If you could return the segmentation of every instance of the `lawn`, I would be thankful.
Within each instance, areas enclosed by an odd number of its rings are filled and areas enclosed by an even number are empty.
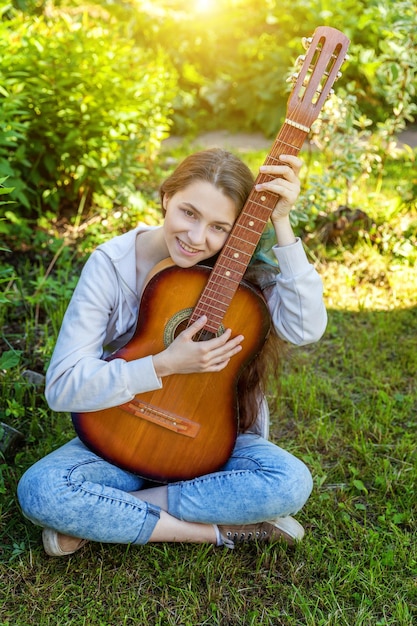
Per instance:
[[[404,253],[404,240],[412,242],[417,222],[416,212],[391,203],[383,187],[363,206],[372,218],[373,232],[360,233],[355,244],[339,240],[327,246],[310,238],[309,253],[323,279],[330,323],[322,340],[313,346],[291,349],[278,395],[271,380],[269,400],[272,414],[271,438],[303,459],[313,472],[315,486],[312,496],[298,518],[307,530],[304,541],[293,549],[282,544],[238,546],[233,550],[204,546],[163,544],[139,547],[90,544],[69,558],[53,559],[43,554],[39,529],[22,519],[15,497],[16,484],[23,471],[39,457],[73,436],[69,415],[50,412],[42,395],[42,389],[21,375],[26,368],[42,373],[53,346],[59,324],[82,262],[83,243],[80,238],[65,247],[44,237],[12,258],[4,253],[0,261],[2,287],[1,311],[3,360],[1,373],[1,420],[21,430],[26,440],[14,457],[0,464],[1,519],[0,562],[0,626],[111,626],[134,625],[355,626],[412,626],[417,621],[416,458],[417,361],[416,350],[417,319],[415,253]],[[247,154],[248,163],[260,156]]]

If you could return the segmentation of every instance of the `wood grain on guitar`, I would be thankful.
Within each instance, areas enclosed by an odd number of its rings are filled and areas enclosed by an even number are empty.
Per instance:
[[[208,319],[205,329],[208,336],[220,333],[224,327],[231,327],[234,333],[246,336],[241,350],[221,373],[173,375],[164,379],[162,389],[137,395],[134,399],[120,406],[98,411],[72,414],[75,430],[84,443],[103,458],[131,472],[156,481],[184,480],[218,470],[230,457],[238,431],[238,416],[237,383],[242,370],[260,353],[269,331],[270,318],[266,303],[256,290],[243,281],[243,276],[277,201],[276,195],[268,192],[258,192],[253,188],[213,269],[197,266],[183,270],[167,263],[150,278],[143,295],[135,334],[128,344],[110,357],[128,361],[161,352],[185,325],[191,324],[204,314]],[[300,58],[301,66],[288,101],[286,119],[264,163],[277,164],[282,154],[298,154],[313,123],[330,93],[346,55],[349,41],[343,33],[331,27],[319,27],[307,42],[308,48],[306,55]],[[267,174],[259,174],[254,184],[270,180]]]

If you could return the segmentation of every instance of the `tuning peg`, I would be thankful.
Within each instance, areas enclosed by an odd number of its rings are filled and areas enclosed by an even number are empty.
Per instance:
[[[295,65],[297,65],[301,66],[304,62],[306,58],[306,55],[299,55],[295,62]]]
[[[293,74],[289,76],[286,80],[287,83],[295,83],[297,80],[299,76],[299,73],[293,73]]]
[[[334,80],[337,80],[341,78],[342,74],[342,73],[343,72],[339,71],[336,76],[336,79]]]
[[[313,40],[313,38],[311,37],[303,37],[302,40],[302,44],[305,50],[309,50],[308,49]]]

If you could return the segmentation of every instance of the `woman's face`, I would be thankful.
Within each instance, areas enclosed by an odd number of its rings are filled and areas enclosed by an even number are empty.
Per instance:
[[[237,208],[232,199],[226,196],[211,183],[199,180],[194,182],[182,190],[169,197],[165,195],[163,199],[163,206],[166,212],[163,226],[165,239],[169,253],[175,264],[181,267],[189,267],[214,255],[222,249],[237,217]]]

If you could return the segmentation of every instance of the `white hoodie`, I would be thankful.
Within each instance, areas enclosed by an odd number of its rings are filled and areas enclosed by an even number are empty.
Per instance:
[[[119,358],[105,362],[105,357],[126,344],[133,335],[137,320],[140,301],[136,288],[136,236],[146,227],[140,226],[135,229],[116,237],[101,245],[92,253],[85,265],[66,312],[47,373],[45,394],[50,407],[55,411],[85,412],[105,409],[125,403],[138,394],[161,388],[163,382],[155,373],[152,355],[129,362]],[[322,298],[322,283],[319,275],[308,261],[301,242],[297,240],[293,245],[273,248],[278,260],[280,270],[274,288],[268,290],[267,303],[278,334],[289,343],[303,345],[317,341],[326,329],[327,317]],[[254,431],[267,437],[269,417],[266,402],[264,402]]]

